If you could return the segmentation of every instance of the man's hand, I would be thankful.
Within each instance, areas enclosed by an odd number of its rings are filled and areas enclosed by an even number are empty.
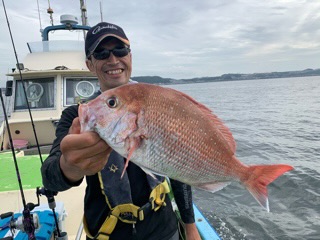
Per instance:
[[[101,139],[97,133],[93,132],[88,132],[80,133],[80,125],[79,118],[75,118],[69,130],[69,134],[63,138],[60,144],[62,154],[60,160],[60,166],[64,175],[68,179],[72,182],[75,182],[81,179],[86,175],[93,175],[103,169],[108,160],[109,154],[111,153],[112,149],[107,145],[105,141]]]
[[[189,240],[201,240],[201,239],[200,235],[198,231],[195,223],[190,223],[192,224],[185,224],[186,235],[186,239]]]

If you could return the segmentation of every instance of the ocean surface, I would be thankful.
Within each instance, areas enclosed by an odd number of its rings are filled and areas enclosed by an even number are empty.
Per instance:
[[[166,86],[185,92],[210,108],[230,128],[237,143],[236,156],[243,162],[247,164],[276,164],[280,163],[292,165],[294,170],[283,175],[268,186],[269,196],[270,213],[263,209],[242,185],[234,183],[215,193],[194,189],[194,201],[217,231],[223,240],[269,240],[273,239],[282,240],[320,240],[320,76],[312,77],[254,80],[172,85]]]
[[[283,240],[302,240],[320,239],[320,76],[312,77],[274,79],[203,83],[180,85],[170,85],[169,87],[185,92],[210,108],[230,129],[237,143],[237,149],[236,154],[239,160],[247,164],[276,164],[280,163],[292,165],[294,170],[283,175],[268,186],[270,213],[263,209],[242,185],[234,183],[215,193],[194,189],[194,201],[218,232],[222,239]]]

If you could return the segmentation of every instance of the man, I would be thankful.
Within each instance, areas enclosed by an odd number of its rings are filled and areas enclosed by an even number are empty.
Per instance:
[[[94,132],[80,133],[80,126],[78,116],[78,106],[71,106],[64,110],[56,130],[56,137],[49,156],[42,166],[43,183],[47,189],[55,191],[63,191],[80,184],[85,176],[87,184],[84,208],[84,222],[87,239],[127,239],[174,240],[178,239],[178,226],[175,214],[172,209],[171,202],[168,197],[167,181],[160,177],[156,180],[146,175],[144,171],[135,164],[130,162],[123,179],[119,178],[122,171],[119,167],[123,166],[124,160],[120,155],[115,152]],[[130,50],[130,43],[121,27],[114,24],[102,22],[93,27],[88,31],[85,43],[86,62],[88,69],[98,77],[101,92],[129,83],[132,69],[132,56]],[[171,182],[173,191],[186,228],[187,240],[201,239],[194,223],[194,217],[192,203],[191,186],[172,180]]]

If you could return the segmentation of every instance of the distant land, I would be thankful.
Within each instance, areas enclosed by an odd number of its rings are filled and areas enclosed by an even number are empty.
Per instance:
[[[197,83],[214,82],[227,81],[250,80],[262,79],[283,78],[303,77],[308,76],[320,76],[320,69],[313,69],[309,68],[304,70],[298,71],[272,72],[260,73],[251,73],[247,74],[233,73],[224,74],[220,76],[210,77],[201,77],[197,78],[183,79],[163,78],[159,76],[141,76],[131,77],[134,81],[156,84],[178,84]],[[5,86],[1,87],[3,94],[5,90]]]
[[[142,76],[132,77],[132,79],[136,81],[141,82],[156,84],[180,84],[195,83],[214,82],[227,81],[250,80],[262,79],[283,78],[303,77],[308,76],[320,76],[320,68],[318,69],[307,69],[299,71],[272,72],[260,73],[240,74],[236,73],[232,73],[224,74],[220,76],[212,77],[205,77],[186,79],[181,79],[163,78],[159,76]]]

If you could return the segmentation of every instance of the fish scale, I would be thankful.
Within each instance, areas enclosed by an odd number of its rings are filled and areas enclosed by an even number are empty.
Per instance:
[[[150,153],[143,159],[148,159],[152,162],[156,163],[154,167],[163,173],[167,170],[162,168],[170,168],[177,174],[172,178],[177,178],[187,176],[191,179],[199,179],[198,177],[194,177],[194,172],[198,176],[200,171],[193,171],[190,165],[194,162],[189,160],[187,163],[181,160],[189,158],[189,153],[194,156],[199,157],[197,153],[194,149],[199,149],[200,145],[197,141],[194,142],[194,146],[189,146],[183,141],[179,140],[179,138],[184,138],[183,131],[177,131],[174,136],[171,134],[172,130],[176,128],[175,123],[170,126],[166,125],[167,131],[163,130],[163,128],[159,127],[152,128],[153,124],[148,124],[149,126],[150,139],[147,144],[153,148],[149,150],[148,147],[146,153]],[[166,116],[163,118],[157,118],[159,123],[155,123],[154,125],[161,126],[160,123],[167,122]],[[158,149],[162,153],[159,155],[155,153],[154,149]],[[188,171],[179,171],[184,167]],[[148,120],[148,115],[144,117]],[[149,163],[148,168],[152,167]],[[190,148],[192,149],[187,149],[187,147]],[[182,151],[177,151],[179,149]]]
[[[191,131],[185,128],[178,128],[185,120],[180,118],[181,114],[176,114],[176,118],[171,118],[171,122],[167,120],[171,117],[162,112],[159,116],[153,116],[157,112],[161,112],[162,109],[157,106],[157,101],[150,103],[144,112],[151,114],[145,116],[146,121],[150,121],[148,125],[149,127],[149,132],[151,136],[159,136],[159,139],[163,139],[163,141],[156,143],[156,140],[150,140],[152,144],[161,146],[165,145],[164,149],[167,149],[166,153],[171,152],[175,152],[174,156],[168,155],[159,160],[159,162],[165,162],[163,159],[167,159],[171,160],[166,164],[171,166],[178,176],[173,176],[174,179],[185,176],[189,177],[185,181],[190,181],[194,184],[205,180],[198,176],[208,176],[208,169],[213,168],[207,165],[214,162],[205,161],[208,159],[212,158],[212,154],[209,152],[209,148],[207,144],[201,145],[201,140],[196,139],[189,144],[187,140]],[[172,113],[179,112],[179,108],[184,114],[188,110],[180,107],[182,104],[177,103],[170,107]],[[201,135],[201,131],[198,120],[193,120],[192,115],[190,121],[192,128],[196,128]],[[180,145],[176,145],[172,140],[171,132],[175,132],[175,135],[181,135]],[[155,126],[162,126],[154,129],[166,129],[166,131],[162,132],[153,131],[150,126]],[[154,163],[152,153],[146,157],[152,162]],[[191,156],[195,158],[195,161],[192,160],[185,162],[180,159],[190,159]],[[161,173],[165,172],[157,164],[155,168],[160,170]],[[198,168],[191,167],[198,162],[200,164]],[[156,124],[151,124],[152,120],[156,120]],[[212,175],[210,181],[216,180]],[[186,171],[179,171],[184,167]],[[217,158],[218,152],[213,157]],[[184,166],[186,162],[190,165]],[[188,99],[182,98],[185,102]],[[191,102],[188,107],[192,107]],[[159,111],[154,111],[153,109],[157,109]],[[172,147],[178,148],[173,150]],[[152,149],[151,151],[146,151],[153,153]],[[198,151],[202,149],[204,151]],[[197,138],[199,138],[197,133]],[[163,104],[162,107],[166,104]]]
[[[242,183],[258,202],[269,211],[267,185],[284,173],[293,169],[291,166],[282,164],[272,165],[258,165],[248,166],[240,162],[235,156],[236,146],[235,142],[230,131],[217,116],[213,114],[211,110],[184,93],[169,88],[143,83],[124,85],[104,92],[95,99],[79,106],[79,117],[82,131],[96,131],[107,144],[124,157],[138,165],[148,174],[157,173],[208,191],[214,192],[224,187],[233,181]]]

